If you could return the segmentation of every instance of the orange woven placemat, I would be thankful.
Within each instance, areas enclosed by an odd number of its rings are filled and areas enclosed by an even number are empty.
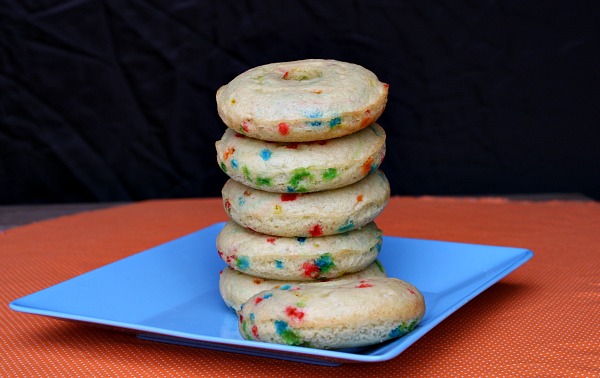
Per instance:
[[[280,377],[331,376],[357,377],[378,376],[600,376],[600,204],[593,202],[533,202],[492,199],[412,198],[394,197],[376,222],[386,235],[519,247],[534,250],[534,258],[461,308],[396,358],[386,362],[325,367],[139,340],[129,333],[11,311],[7,305],[13,300],[130,255],[226,219],[220,199],[199,199],[150,201],[68,216],[12,229],[0,234],[0,376],[149,376],[276,376]]]

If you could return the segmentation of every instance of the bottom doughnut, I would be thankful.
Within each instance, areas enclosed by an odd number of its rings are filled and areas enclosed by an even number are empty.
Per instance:
[[[407,282],[394,278],[367,278],[344,283],[328,282],[279,286],[272,289],[263,291],[249,299],[238,313],[240,334],[246,339],[274,343],[326,349],[332,349],[356,347],[371,345],[404,335],[412,330],[423,318],[425,311],[424,298],[417,288]]]

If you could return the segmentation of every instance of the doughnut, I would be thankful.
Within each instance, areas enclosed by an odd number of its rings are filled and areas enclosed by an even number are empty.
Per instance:
[[[236,312],[240,310],[243,303],[256,294],[264,290],[271,289],[276,286],[282,286],[288,284],[295,284],[307,281],[288,281],[264,279],[245,274],[228,266],[220,272],[219,287],[220,293],[225,304]],[[385,271],[380,262],[376,260],[364,269],[354,273],[349,273],[337,278],[327,279],[330,282],[342,283],[347,281],[356,280],[373,277],[386,277]]]
[[[384,110],[387,101],[388,85],[379,81],[374,73],[358,65],[334,60],[309,59],[296,61],[267,64],[253,68],[237,76],[227,84],[219,88],[216,94],[218,114],[227,126],[240,133],[257,139],[286,142],[297,142],[323,140],[337,137],[353,133],[375,122]]]
[[[381,249],[382,231],[372,222],[358,229],[341,234],[319,237],[278,237],[258,233],[240,226],[232,221],[228,221],[218,235],[216,244],[219,255],[224,262],[234,269],[258,277],[280,280],[312,280],[322,278],[333,278],[365,269],[370,264],[376,259]]]
[[[394,278],[367,278],[342,283],[330,282],[303,284],[287,284],[260,292],[245,302],[238,314],[238,324],[241,336],[249,340],[326,349],[348,348],[370,345],[401,336],[411,331],[423,318],[425,311],[424,298],[417,288],[407,282]]]
[[[372,170],[380,166],[385,154],[385,131],[376,122],[358,132],[342,137],[324,141],[295,143],[269,142],[247,137],[228,128],[220,141],[216,141],[217,159],[223,171],[233,179],[247,186],[271,192],[285,193],[290,192],[312,192],[337,188],[351,184],[363,178]]]
[[[378,169],[356,183],[336,189],[310,193],[273,193],[251,188],[231,179],[226,182],[222,190],[222,197],[224,208],[230,218],[240,225],[260,233],[276,236],[293,237],[317,237],[342,233],[359,228],[374,220],[385,207],[390,196],[390,188],[389,183],[383,172]]]

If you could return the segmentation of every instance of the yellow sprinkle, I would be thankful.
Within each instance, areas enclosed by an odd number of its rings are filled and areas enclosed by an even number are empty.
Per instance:
[[[276,204],[274,207],[274,210],[275,214],[280,214],[282,213],[282,209],[281,205]]]

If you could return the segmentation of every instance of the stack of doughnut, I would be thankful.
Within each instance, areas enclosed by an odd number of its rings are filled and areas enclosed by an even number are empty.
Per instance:
[[[230,178],[222,189],[223,205],[230,218],[216,239],[219,255],[228,266],[220,274],[220,293],[225,303],[237,312],[241,337],[252,340],[329,349],[369,345],[403,335],[413,329],[424,315],[424,297],[413,285],[395,278],[388,278],[377,258],[382,246],[382,232],[373,221],[386,206],[390,193],[390,186],[383,172],[378,169],[386,150],[384,129],[376,122],[387,102],[388,85],[383,83],[370,71],[358,65],[332,60],[311,59],[263,65],[244,72],[219,89],[216,96],[219,115],[228,128],[216,144],[218,164]]]

